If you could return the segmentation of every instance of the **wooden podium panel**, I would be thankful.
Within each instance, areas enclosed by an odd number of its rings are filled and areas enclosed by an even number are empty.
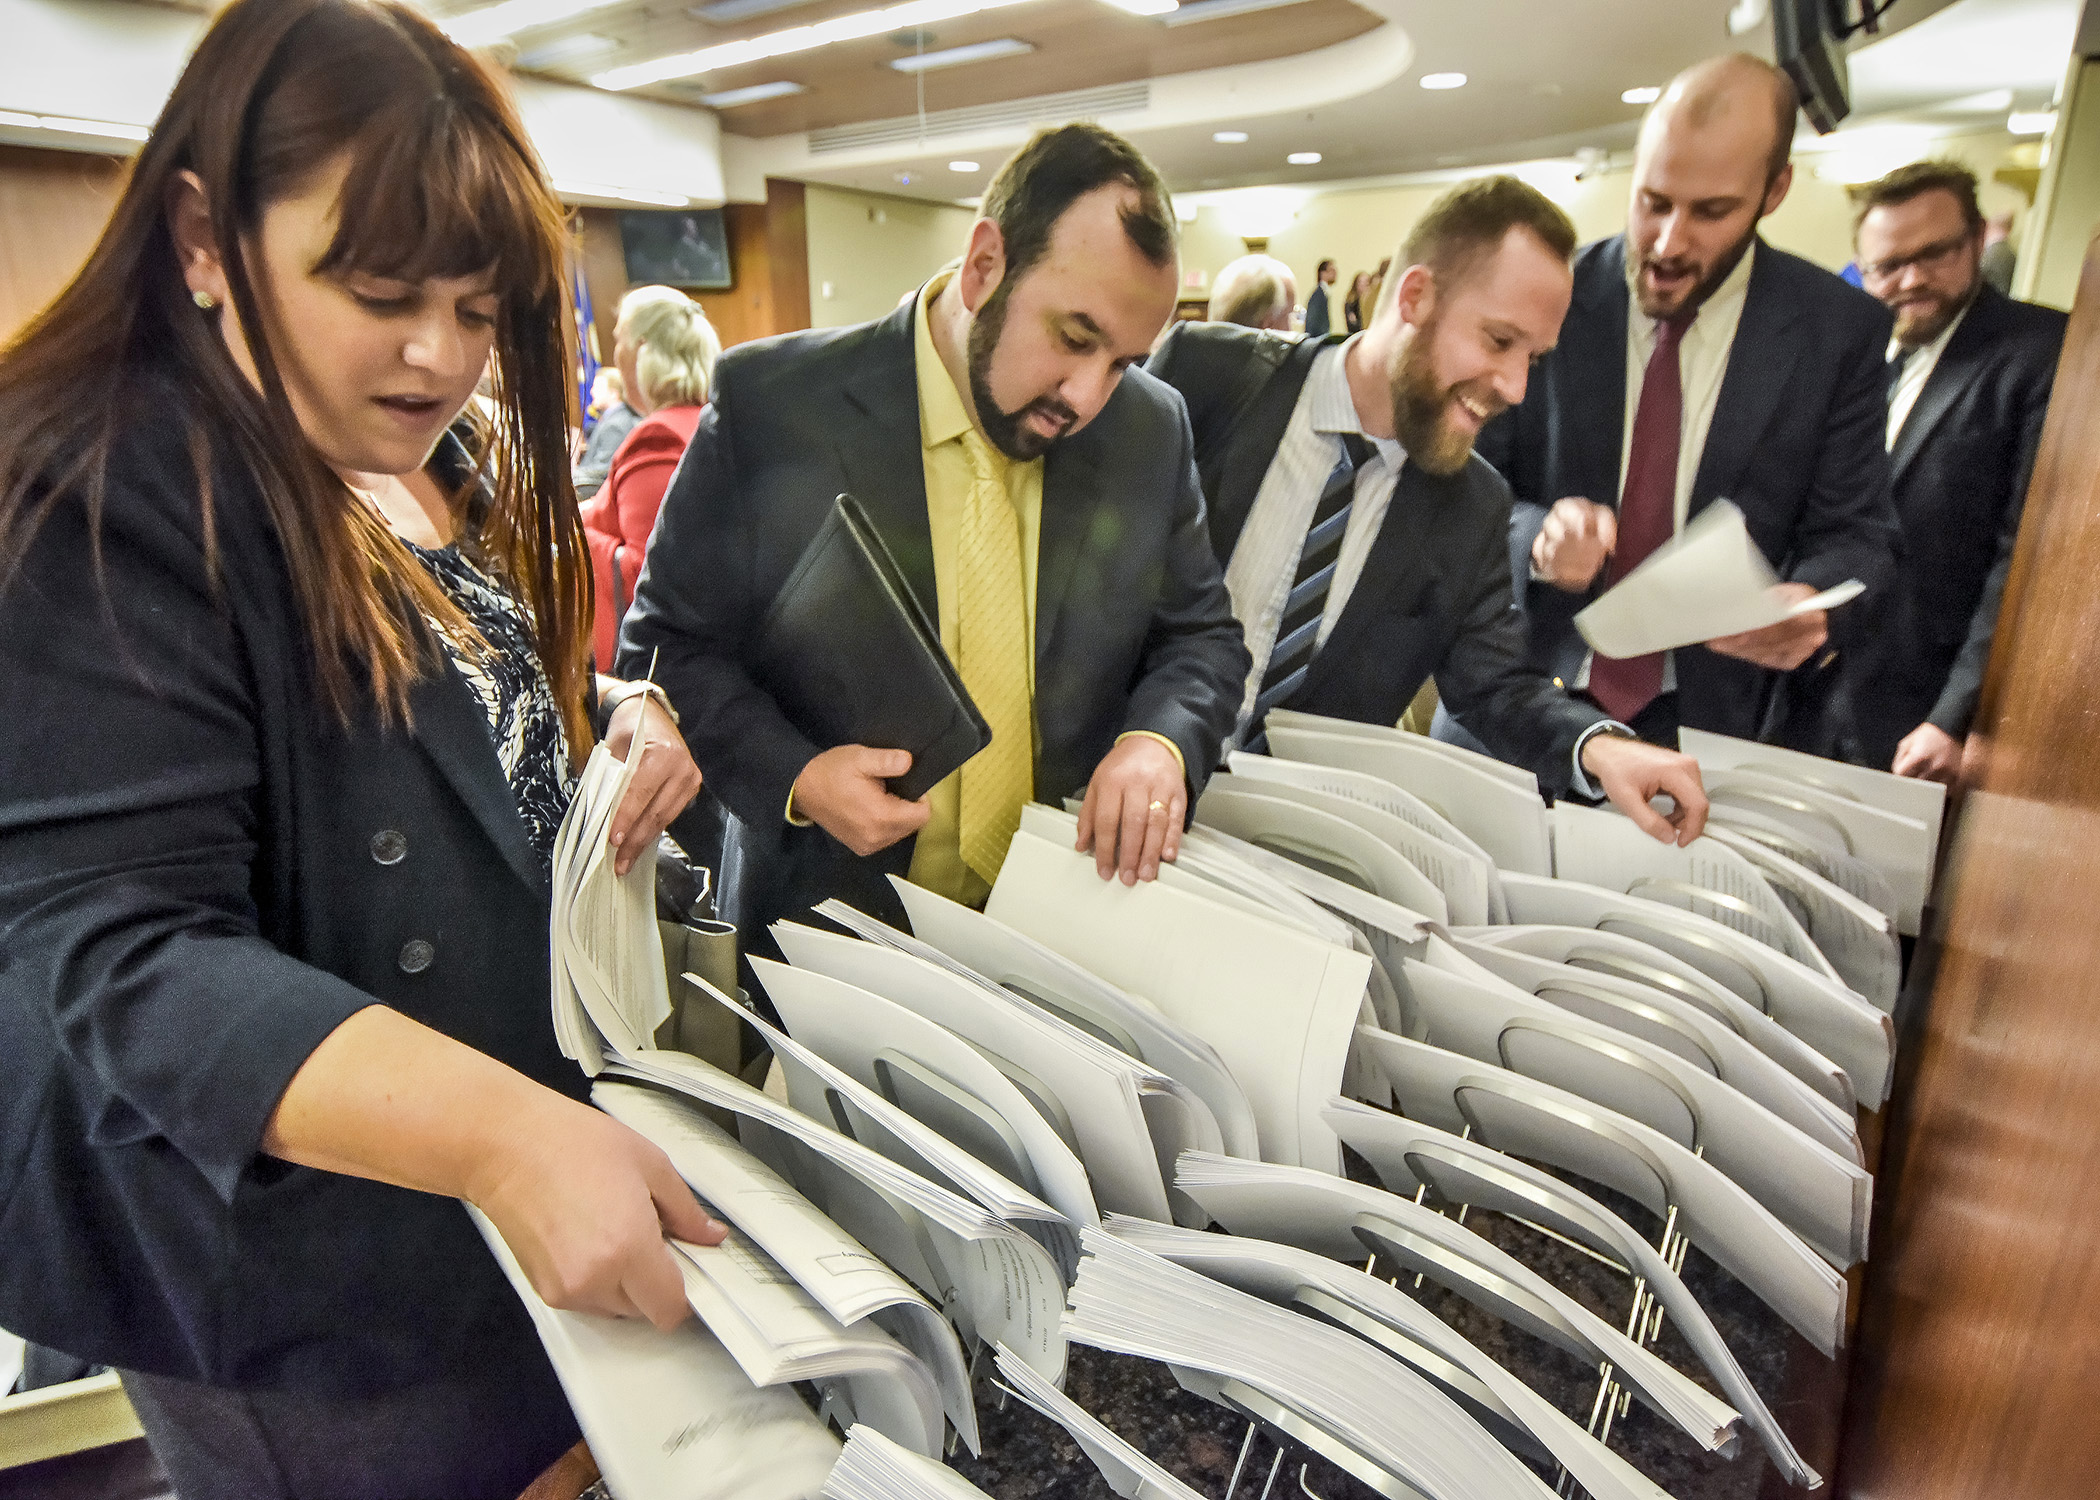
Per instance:
[[[1936,980],[1907,1033],[1852,1377],[1837,1494],[1864,1500],[2083,1500],[2100,1494],[2100,402],[2100,245],[2088,252],[1977,721],[1985,753],[1964,799],[1941,891]]]

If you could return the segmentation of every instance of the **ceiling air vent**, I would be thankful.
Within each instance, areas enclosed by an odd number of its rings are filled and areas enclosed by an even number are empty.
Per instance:
[[[810,154],[818,156],[865,148],[901,145],[966,133],[1077,120],[1090,120],[1143,110],[1149,105],[1149,82],[1143,81],[1042,95],[965,108],[930,111],[922,118],[912,115],[813,130],[808,136]]]

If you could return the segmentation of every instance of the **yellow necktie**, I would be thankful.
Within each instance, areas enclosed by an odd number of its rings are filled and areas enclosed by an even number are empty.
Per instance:
[[[961,767],[959,845],[963,861],[987,882],[995,881],[1019,822],[1021,809],[1032,795],[1033,736],[1028,684],[1026,597],[1022,564],[1019,520],[1004,481],[1004,466],[974,427],[962,436],[974,480],[963,514],[960,534],[957,603],[958,669],[965,685],[992,730],[991,743]]]

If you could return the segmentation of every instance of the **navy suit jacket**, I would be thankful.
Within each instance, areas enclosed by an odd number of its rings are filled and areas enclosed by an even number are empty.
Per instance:
[[[588,1082],[558,1051],[548,1017],[548,880],[524,830],[477,698],[443,659],[411,692],[412,728],[359,701],[344,726],[321,701],[291,578],[254,482],[228,465],[214,477],[218,569],[207,564],[199,492],[186,442],[194,417],[176,383],[159,380],[126,400],[134,413],[110,472],[96,569],[82,502],[60,503],[0,595],[0,1246],[0,1327],[95,1362],[209,1383],[357,1395],[542,1356],[523,1310],[459,1202],[260,1156],[260,1139],[284,1088],[315,1047],[353,1012],[384,1003],[576,1097]]]
[[[1744,305],[1690,499],[1690,517],[1724,496],[1742,509],[1750,535],[1782,578],[1827,588],[1855,577],[1877,592],[1893,577],[1897,544],[1885,440],[1884,355],[1892,319],[1878,302],[1818,267],[1759,242]],[[1630,304],[1623,235],[1588,245],[1576,256],[1573,300],[1557,345],[1533,373],[1525,400],[1484,429],[1478,449],[1508,480],[1516,496],[1509,536],[1511,564],[1527,617],[1527,654],[1536,665],[1573,683],[1586,653],[1572,617],[1602,589],[1572,593],[1529,579],[1530,548],[1553,502],[1572,495],[1617,507],[1627,390],[1626,343]],[[1781,711],[1779,675],[1695,645],[1675,652],[1679,719],[1686,726],[1755,739]],[[1833,641],[1849,647],[1858,617],[1833,614]]]
[[[1904,556],[1894,584],[1873,607],[1850,690],[1858,747],[1867,764],[1886,769],[1901,738],[1926,721],[1959,739],[1973,720],[2068,319],[2060,311],[2011,300],[1985,284],[1948,342],[1898,435],[1891,457],[1896,508],[1903,532]]]
[[[863,860],[818,827],[790,827],[783,815],[796,776],[823,748],[788,720],[748,664],[756,626],[841,491],[860,499],[931,619],[936,599],[921,442],[911,302],[876,323],[767,339],[729,350],[717,368],[713,395],[667,493],[623,635],[620,660],[655,669],[680,712],[687,745],[733,819],[723,853],[723,910],[754,942],[767,924],[834,895],[876,915],[902,916],[885,875],[909,870],[911,838]],[[1150,729],[1177,744],[1189,775],[1191,808],[1232,727],[1249,660],[1207,537],[1186,415],[1175,395],[1138,369],[1129,371],[1097,417],[1046,454],[1036,592],[1035,797],[1052,803],[1082,790],[1121,732]]]

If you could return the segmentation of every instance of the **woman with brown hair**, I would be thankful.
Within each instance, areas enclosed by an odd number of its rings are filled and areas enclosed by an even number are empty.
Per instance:
[[[579,763],[598,733],[641,764],[611,833],[624,867],[693,796],[699,780],[660,694],[590,676],[590,566],[568,474],[562,217],[501,86],[423,18],[392,0],[237,0],[212,26],[168,102],[98,246],[76,281],[0,356],[0,1238],[0,1326],[118,1370],[181,1497],[510,1496],[576,1439],[575,1425],[521,1309],[455,1198],[480,1206],[550,1302],[675,1325],[686,1309],[665,1234],[713,1242],[720,1233],[654,1147],[580,1101],[586,1080],[558,1051],[548,1015],[548,861]],[[470,454],[450,430],[487,368],[497,417],[483,451]]]

